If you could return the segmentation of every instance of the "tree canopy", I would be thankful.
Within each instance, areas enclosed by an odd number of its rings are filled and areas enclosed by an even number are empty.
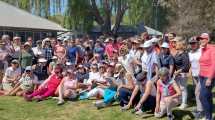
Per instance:
[[[25,10],[33,14],[46,18],[53,20],[58,23],[69,29],[76,30],[84,32],[89,30],[93,25],[97,25],[101,27],[102,32],[108,34],[116,34],[125,17],[129,18],[127,24],[131,24],[134,25],[140,22],[144,22],[147,26],[153,26],[153,11],[152,0],[1,0]],[[161,27],[158,29],[162,29]]]

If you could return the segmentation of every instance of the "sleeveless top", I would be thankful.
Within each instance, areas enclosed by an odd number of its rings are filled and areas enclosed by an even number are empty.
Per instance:
[[[161,81],[158,87],[162,97],[160,98],[164,97],[171,96],[177,93],[176,92],[175,89],[174,91],[173,82],[175,81],[171,80],[166,84],[165,84]]]

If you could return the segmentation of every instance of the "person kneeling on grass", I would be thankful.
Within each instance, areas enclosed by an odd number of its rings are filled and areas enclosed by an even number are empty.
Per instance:
[[[22,75],[21,79],[19,81],[15,86],[8,94],[9,95],[14,95],[21,96],[23,95],[32,93],[34,89],[34,84],[37,80],[38,82],[38,80],[37,76],[33,74],[32,69],[32,67],[31,66],[27,66],[25,69],[25,71]]]
[[[77,92],[78,84],[78,80],[77,82],[76,76],[73,70],[69,69],[67,71],[67,76],[63,78],[63,79],[60,85],[59,86],[59,95],[58,100],[59,100],[57,104],[60,105],[64,104],[64,98],[68,98],[72,100],[72,99],[76,99],[78,95]]]
[[[33,93],[29,95],[25,95],[25,99],[28,101],[32,101],[32,99],[34,99],[39,102],[40,101],[41,101],[49,97],[49,96],[53,96],[54,95],[57,88],[61,82],[62,78],[63,78],[62,73],[63,70],[61,66],[59,65],[55,67],[54,72],[53,74],[49,76],[49,78],[42,83],[37,90],[33,92]]]
[[[156,88],[153,81],[149,80],[145,80],[147,79],[146,77],[147,73],[144,71],[140,73],[136,76],[136,84],[131,96],[129,103],[124,107],[123,106],[122,110],[127,110],[131,108],[133,106],[135,106],[134,111],[136,115],[142,115],[144,112],[149,111],[153,112],[155,108],[156,102]]]
[[[167,114],[168,118],[168,120],[173,120],[174,118],[173,114],[172,113],[172,109],[178,105],[180,104],[179,99],[179,98],[181,95],[181,91],[179,87],[175,81],[175,80],[170,78],[169,70],[166,68],[164,67],[159,70],[159,76],[160,78],[157,82],[157,88],[156,103],[155,114],[154,112],[155,117],[159,118],[163,116],[165,114]]]

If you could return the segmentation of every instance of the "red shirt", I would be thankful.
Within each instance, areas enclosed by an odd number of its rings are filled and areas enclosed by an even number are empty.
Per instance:
[[[205,47],[207,48],[202,48],[202,51],[201,56],[199,61],[200,65],[200,76],[207,77],[212,79],[215,78],[215,46],[213,45],[209,45],[209,44]]]

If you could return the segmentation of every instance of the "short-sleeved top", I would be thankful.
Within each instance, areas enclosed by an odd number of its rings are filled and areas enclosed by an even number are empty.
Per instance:
[[[136,81],[136,85],[138,85],[140,90],[141,94],[144,94],[145,90],[146,87],[145,87],[147,83],[147,82],[151,82],[152,86],[152,87],[150,95],[152,96],[156,96],[156,88],[154,84],[154,82],[145,80],[143,81],[139,82],[141,81]]]
[[[76,75],[78,82],[82,82],[81,83],[85,80],[83,79],[89,79],[89,73],[82,73],[78,72]]]
[[[107,53],[108,58],[109,58],[113,57],[113,53],[115,49],[114,48],[112,44],[108,44],[107,46],[106,44],[105,51],[106,55]]]
[[[77,80],[73,79],[75,80],[72,80],[67,77],[65,77],[64,80],[65,80],[64,83],[64,88],[67,89],[75,88],[76,84],[77,84]]]
[[[174,58],[171,56],[173,55],[160,53],[158,56],[159,67],[161,68],[162,67],[170,68],[170,65],[174,65]]]
[[[21,47],[17,45],[14,45],[14,50],[15,50],[13,54],[12,55],[13,58],[18,59],[20,55],[21,49]]]
[[[103,47],[98,47],[94,48],[94,53],[98,53],[101,57],[103,55],[105,51]]]
[[[69,59],[73,61],[71,62],[75,62],[76,56],[77,51],[78,53],[78,47],[74,46],[75,47],[69,47],[67,50],[67,54]]]
[[[134,69],[132,64],[131,63],[133,58],[132,57],[130,54],[127,54],[127,55],[123,57],[124,56],[120,56],[118,59],[119,63],[123,65],[122,66],[126,69],[126,71],[132,74],[133,76],[134,72]]]
[[[47,60],[51,60],[51,59],[53,55],[53,49],[49,47],[47,48],[43,48],[43,51],[42,49],[45,59]]]
[[[6,83],[10,82],[7,80],[7,78],[12,79],[16,78],[21,75],[21,68],[18,68],[14,70],[12,67],[8,67],[6,70],[5,74],[2,81]]]
[[[147,80],[151,80],[153,76],[153,74],[155,71],[155,65],[158,65],[158,57],[155,51],[154,51],[150,53],[144,52],[144,53],[141,58],[142,65],[142,69],[143,71],[147,71]]]
[[[21,52],[20,60],[21,64],[22,69],[23,68],[27,68],[25,67],[30,66],[32,65],[33,58],[33,55],[29,52]]]
[[[43,49],[42,48],[40,49],[37,47],[33,47],[32,50],[35,56],[36,54],[36,56],[40,53],[44,54],[43,53]]]
[[[176,55],[174,57],[175,66],[176,70],[178,70],[182,69],[183,74],[184,73],[188,73],[189,71],[190,66],[188,53],[184,52],[180,54],[176,53]]]
[[[89,83],[92,83],[92,80],[99,80],[100,79],[100,75],[99,72],[95,72],[94,74],[94,72],[90,72],[89,74],[89,78],[87,82],[87,83],[91,84]]]
[[[19,80],[21,83],[21,88],[24,90],[32,90],[34,86],[34,81],[38,81],[38,79],[36,75],[33,75],[33,77],[28,76],[24,77],[23,77]]]
[[[201,56],[201,49],[196,50],[198,51],[192,52],[187,53],[189,54],[189,58],[191,65],[192,76],[198,76],[199,75],[200,67],[199,61]]]
[[[39,81],[46,80],[48,78],[47,67],[46,66],[42,66],[36,65],[36,66],[33,72],[34,72],[34,73],[38,78]]]
[[[62,58],[66,51],[66,49],[62,46],[57,45],[55,48],[55,54],[58,58]]]
[[[6,66],[5,66],[7,62],[8,51],[7,53],[7,51],[0,48],[0,70],[5,70]]]

